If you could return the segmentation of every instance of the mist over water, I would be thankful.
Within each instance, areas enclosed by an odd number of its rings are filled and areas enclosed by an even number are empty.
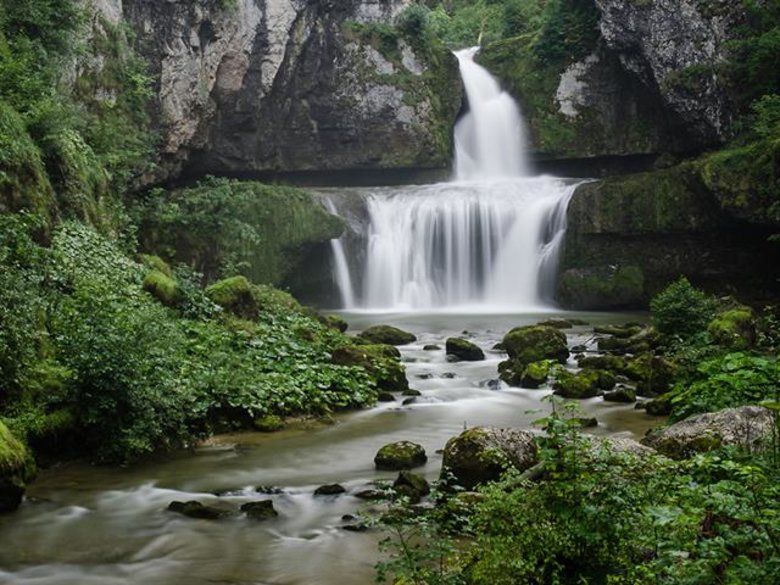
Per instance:
[[[449,182],[430,185],[363,189],[368,226],[354,226],[362,234],[362,250],[345,250],[340,243],[334,244],[335,276],[345,308],[384,311],[432,310],[529,311],[551,307],[559,249],[565,230],[565,210],[575,185],[549,176],[530,177],[524,141],[524,127],[518,106],[486,70],[474,62],[477,47],[456,52],[470,109],[455,127],[455,178]],[[330,201],[338,209],[338,198]],[[350,264],[347,255],[357,259]]]

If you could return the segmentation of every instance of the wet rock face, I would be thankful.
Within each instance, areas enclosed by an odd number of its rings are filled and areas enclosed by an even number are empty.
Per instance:
[[[731,39],[744,11],[739,3],[723,2],[704,3],[696,0],[594,0],[601,12],[600,26],[601,34],[608,48],[617,54],[624,68],[638,76],[648,88],[657,88],[667,108],[680,119],[687,130],[702,145],[723,142],[733,111],[724,84],[715,69],[728,55],[727,43]]]
[[[375,47],[368,30],[373,23],[389,23],[409,2],[405,0],[348,0],[341,2],[314,2],[303,0],[236,0],[235,5],[223,7],[214,0],[176,1],[124,0],[121,13],[137,34],[137,47],[150,63],[150,72],[158,81],[156,111],[163,139],[163,172],[169,176],[182,171],[209,173],[446,166],[450,159],[449,130],[460,107],[460,85],[455,57],[443,53],[434,57],[419,55],[400,37],[392,48]],[[445,97],[432,88],[441,81],[453,85]],[[105,1],[104,13],[114,15],[117,3]]]

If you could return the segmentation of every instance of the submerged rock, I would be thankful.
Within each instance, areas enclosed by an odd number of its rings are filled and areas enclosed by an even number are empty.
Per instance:
[[[260,432],[272,433],[280,430],[284,428],[285,424],[284,420],[280,417],[276,415],[266,415],[253,421],[253,425],[256,430]]]
[[[319,496],[323,496],[338,495],[346,492],[346,490],[341,484],[335,483],[337,484],[328,484],[320,486],[314,491],[314,495]]]
[[[423,348],[424,351],[436,351],[442,349],[441,346],[434,344],[425,344]]]
[[[168,510],[191,518],[202,519],[208,519],[212,520],[221,518],[227,516],[229,512],[213,507],[207,506],[197,501],[192,500],[186,502],[178,501],[174,501],[169,504]]]
[[[484,351],[475,344],[467,340],[460,338],[451,337],[446,340],[446,352],[448,359],[467,361],[480,361],[485,359]]]
[[[399,345],[404,345],[415,342],[417,338],[414,334],[407,332],[395,327],[387,325],[376,325],[365,330],[357,336],[373,344],[384,344],[396,346]]]
[[[424,449],[421,445],[407,441],[400,441],[383,446],[377,453],[374,460],[377,469],[382,470],[397,470],[410,469],[424,465],[427,461],[427,456]]]
[[[275,508],[272,500],[259,500],[261,501],[250,502],[243,504],[240,509],[243,513],[244,511],[248,517],[254,520],[264,520],[276,517],[279,515]]]
[[[744,406],[737,408],[731,408],[712,413],[707,413],[693,416],[665,428],[650,432],[641,442],[645,445],[655,449],[663,454],[675,459],[687,458],[699,453],[710,451],[725,446],[739,446],[752,451],[760,449],[762,443],[771,438],[775,422],[772,412],[766,408],[755,406]]]
[[[508,428],[477,427],[467,430],[449,440],[444,449],[442,469],[442,479],[447,480],[450,474],[457,485],[469,490],[480,484],[496,480],[511,466],[522,472],[537,463],[537,448],[533,433],[524,430]]]

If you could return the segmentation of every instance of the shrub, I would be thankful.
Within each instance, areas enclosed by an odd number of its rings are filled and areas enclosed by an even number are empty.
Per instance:
[[[710,296],[694,288],[685,277],[681,277],[677,281],[671,284],[651,300],[652,319],[659,332],[668,338],[674,338],[685,339],[706,330],[708,324],[715,314],[715,302]]]

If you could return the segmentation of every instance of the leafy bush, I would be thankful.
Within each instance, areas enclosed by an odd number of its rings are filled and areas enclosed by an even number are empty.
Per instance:
[[[598,21],[600,17],[600,13],[593,0],[549,0],[544,7],[540,34],[534,48],[536,53],[542,60],[550,62],[565,61],[575,61],[584,57],[594,48],[599,37]]]
[[[653,298],[650,303],[653,322],[659,332],[670,339],[674,338],[685,339],[706,330],[708,324],[715,314],[715,302],[710,296],[694,288],[685,277],[681,277]]]
[[[681,420],[691,415],[749,404],[757,404],[765,400],[778,400],[780,396],[780,365],[776,359],[737,352],[718,356],[704,361],[699,365],[692,380],[684,380],[675,385],[671,393],[672,411],[672,420]]]

